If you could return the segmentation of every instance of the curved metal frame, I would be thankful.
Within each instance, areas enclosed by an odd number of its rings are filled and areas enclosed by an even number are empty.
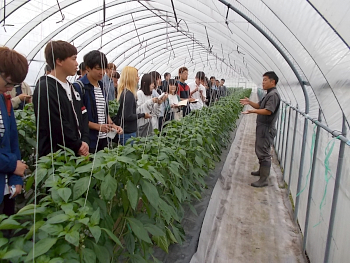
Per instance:
[[[164,6],[164,10],[162,9],[149,9],[151,8],[145,6],[141,3],[140,3],[143,7],[143,9],[141,8],[136,7],[131,10],[138,11],[149,11],[154,14],[149,17],[157,17],[161,18],[164,22],[171,26],[171,27],[176,28],[176,27],[166,20],[160,15],[155,13],[155,10],[161,10],[163,11],[169,6],[165,5],[162,6]],[[93,12],[102,10],[102,8],[96,8],[94,9],[88,13],[86,13],[73,20],[59,29],[55,30],[56,35],[57,33],[58,32],[62,32],[63,29],[68,28],[70,24],[71,25],[85,17]],[[249,61],[249,64],[253,71],[257,71],[251,66],[253,65],[258,61],[264,60],[265,62],[265,59],[261,57],[258,60],[248,49],[244,51],[249,54],[253,59],[253,61]],[[249,73],[249,70],[244,67],[239,61],[239,57],[236,63],[240,66],[241,70],[241,73],[246,76],[249,76],[249,74],[258,75],[258,73],[257,72]],[[91,28],[91,26],[87,27],[82,30],[77,34],[70,39],[74,39],[80,36],[85,33],[92,28],[96,26],[94,24]],[[106,5],[106,8],[108,8],[116,5],[126,3],[124,2],[118,1],[114,1]],[[63,2],[67,5],[62,5],[62,9],[63,9],[74,3],[78,1],[68,0],[67,1]],[[228,37],[232,42],[231,36],[230,36],[225,32],[220,29],[218,33],[219,34],[224,37]],[[107,22],[114,18],[121,17],[120,14],[107,18]],[[202,46],[204,50],[208,51],[206,47],[199,41],[195,40],[197,44]],[[33,50],[30,54],[32,56],[36,51],[40,50],[39,45],[37,45],[37,48]],[[189,36],[187,32],[179,32],[182,34],[186,36],[190,39],[192,39],[192,36]],[[166,12],[168,16],[172,16],[170,10],[171,12],[170,8],[169,11],[165,11]],[[90,43],[97,39],[99,36],[95,38],[94,37],[90,39]],[[47,9],[46,11],[39,14],[40,18],[41,18],[42,14],[47,13]],[[244,40],[243,40],[245,44],[246,45],[250,46],[248,42]],[[271,57],[267,56],[270,60],[273,64],[274,63]],[[27,28],[31,22],[36,19],[33,19],[32,21],[26,24]],[[226,62],[224,66],[231,68]],[[53,9],[54,13],[56,5],[55,7],[52,7],[48,10]],[[47,16],[42,20],[40,21],[43,21],[48,18],[47,17]],[[113,48],[108,52],[112,52],[115,48]],[[220,42],[216,39],[214,39],[215,42]],[[129,15],[128,14],[129,13],[123,12],[126,13],[125,15]],[[190,14],[186,12],[187,15],[191,15]],[[250,59],[246,57],[247,61]],[[55,33],[51,34],[49,35],[51,36]],[[249,37],[249,35],[245,33],[248,37]],[[260,63],[262,67],[262,65],[264,64]],[[130,13],[130,10],[127,11]],[[57,12],[60,10],[56,10]],[[35,28],[35,26],[31,28]],[[24,33],[25,35],[28,33]],[[219,55],[218,58],[220,59]],[[257,42],[256,45],[258,45]],[[289,95],[286,96],[289,97]]]
[[[23,38],[31,31],[37,26],[56,13],[60,11],[57,5],[55,5],[41,13],[33,19],[26,24],[11,37],[5,44],[5,46],[10,47],[8,48],[14,49]],[[67,0],[65,1],[60,3],[61,9],[61,10],[76,3],[80,1],[81,0]],[[46,13],[46,16],[42,16],[43,13]]]
[[[26,4],[30,2],[30,0],[22,0],[23,2],[21,3],[20,4],[18,0],[17,1],[13,1],[6,5],[6,11],[10,11],[1,19],[0,18],[0,23],[4,21],[4,19],[8,18],[11,15],[17,10]],[[3,7],[4,8],[0,8],[0,13],[2,14],[3,12],[1,11],[5,8]]]
[[[86,17],[86,13],[85,13],[63,25],[50,34],[39,43],[36,46],[27,56],[27,60],[32,60],[41,49],[43,47],[47,44],[48,40],[49,41],[58,34],[72,25]],[[79,33],[73,36],[71,39],[67,40],[67,42],[71,42],[73,41],[80,36],[93,28],[97,27],[97,24],[101,23],[104,21],[100,21],[96,23],[95,24],[88,27],[83,30],[79,31]],[[130,15],[130,13],[126,13],[119,14],[106,18],[106,22],[123,16]],[[104,8],[97,8],[90,11],[89,14],[90,15],[102,10]],[[145,11],[143,10],[131,10],[135,13]],[[114,6],[119,4],[121,3],[114,3],[113,5],[109,4],[110,6]]]

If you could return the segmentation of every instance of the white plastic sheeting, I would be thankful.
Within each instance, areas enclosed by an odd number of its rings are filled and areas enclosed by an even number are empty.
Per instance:
[[[298,211],[298,222],[303,234],[306,231],[305,224],[307,209],[307,203],[309,192],[312,161],[313,154],[316,154],[315,173],[315,178],[313,184],[313,188],[307,239],[306,240],[306,250],[311,262],[323,262],[325,254],[325,250],[331,212],[338,158],[339,146],[340,142],[325,131],[321,129],[318,149],[317,153],[314,153],[314,141],[313,137],[316,133],[315,125],[310,122],[308,124],[308,133],[303,171],[301,181],[301,188],[298,193],[297,188],[301,153],[304,118],[298,114],[297,125],[295,122],[295,116],[296,112],[292,110],[290,117],[288,113],[290,109],[287,109],[286,113],[285,122],[291,117],[288,145],[286,140],[281,144],[279,154],[279,159],[283,165],[286,159],[285,172],[285,181],[290,183],[290,190],[295,205],[297,195],[300,194],[300,201]],[[349,155],[349,147],[346,148],[341,180],[333,233],[332,237],[329,262],[347,262],[350,254],[346,247],[349,241],[349,237],[346,233],[350,228],[350,223],[347,219],[350,212],[349,206],[350,198],[349,191],[350,187],[349,174],[350,170]],[[294,155],[291,155],[291,150],[293,146],[293,132],[296,125],[296,135]],[[283,125],[278,135],[283,139]],[[276,145],[278,140],[277,136]]]
[[[246,83],[254,83],[260,87],[261,76],[265,71],[274,70],[280,78],[278,88],[283,99],[302,110],[305,110],[305,97],[297,77],[281,54],[275,47],[260,31],[264,31],[289,59],[306,85],[306,91],[310,104],[309,116],[317,119],[318,109],[322,108],[323,122],[333,130],[341,130],[343,113],[348,127],[350,115],[350,79],[348,71],[350,67],[350,54],[349,50],[350,34],[348,28],[350,24],[350,2],[343,0],[299,0],[289,1],[265,0],[227,1],[231,6],[244,14],[248,19],[242,17],[218,0],[173,0],[175,13],[170,0],[144,1],[109,0],[59,0],[58,2],[50,0],[9,0],[0,2],[0,21],[3,28],[0,31],[0,44],[13,48],[27,56],[31,67],[26,82],[34,86],[39,76],[43,74],[44,61],[43,48],[50,39],[70,41],[78,48],[78,59],[81,63],[84,54],[93,49],[99,49],[106,53],[108,59],[117,65],[119,71],[126,65],[136,66],[141,74],[156,69],[162,74],[168,71],[174,76],[180,66],[188,66],[190,73],[189,78],[193,78],[196,71],[201,70],[218,78],[226,78],[228,86],[246,86]],[[336,220],[336,226],[331,247],[333,262],[346,262],[350,255],[348,251],[343,249],[345,238],[341,235],[350,229],[343,217],[350,214],[349,186],[349,146],[345,152],[345,159]],[[334,181],[332,177],[328,185],[322,217],[322,223],[310,230],[307,246],[307,250],[313,263],[323,261],[322,252],[325,245]],[[315,207],[312,212],[313,222],[319,220],[320,214],[316,207],[323,196],[325,183],[322,179],[324,157],[323,153],[331,136],[323,131],[321,138],[317,171],[319,175],[313,199]],[[291,185],[292,194],[295,199],[298,168],[303,130],[303,120],[300,116],[298,127]],[[299,222],[302,229],[304,224],[306,187],[300,198]],[[312,124],[309,128],[304,169],[305,177],[309,167],[308,153],[311,145]],[[329,163],[335,173],[337,161],[338,140]],[[287,148],[287,156],[291,154],[291,144]],[[252,23],[256,24],[260,30],[254,27]],[[287,159],[287,168],[291,165]]]

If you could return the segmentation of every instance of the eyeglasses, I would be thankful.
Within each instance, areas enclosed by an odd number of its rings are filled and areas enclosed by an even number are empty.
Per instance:
[[[8,87],[13,87],[21,84],[19,83],[12,83],[7,81],[2,74],[1,72],[0,74],[1,78],[5,81],[6,84],[4,85]]]

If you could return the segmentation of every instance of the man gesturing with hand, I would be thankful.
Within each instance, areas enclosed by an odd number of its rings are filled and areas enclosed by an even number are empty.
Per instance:
[[[278,114],[280,102],[280,96],[276,88],[278,77],[273,71],[264,73],[263,78],[263,89],[267,91],[267,94],[257,103],[251,101],[247,98],[241,99],[240,102],[243,105],[249,105],[254,108],[246,110],[243,114],[249,114],[253,113],[257,114],[257,118],[255,150],[257,156],[259,160],[259,170],[251,173],[251,175],[260,176],[259,180],[251,184],[254,187],[264,187],[268,185],[267,179],[270,173],[271,161],[271,146],[276,135],[276,130],[275,126]]]

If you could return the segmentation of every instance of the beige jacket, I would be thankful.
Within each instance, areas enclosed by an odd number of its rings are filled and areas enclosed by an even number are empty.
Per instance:
[[[16,96],[16,88],[14,88],[7,94],[11,95],[11,100],[13,108],[16,109],[18,108],[21,102],[21,101],[19,97],[20,96]],[[30,87],[27,83],[23,82],[22,81],[21,89],[23,94],[30,95],[32,95],[32,91]]]

